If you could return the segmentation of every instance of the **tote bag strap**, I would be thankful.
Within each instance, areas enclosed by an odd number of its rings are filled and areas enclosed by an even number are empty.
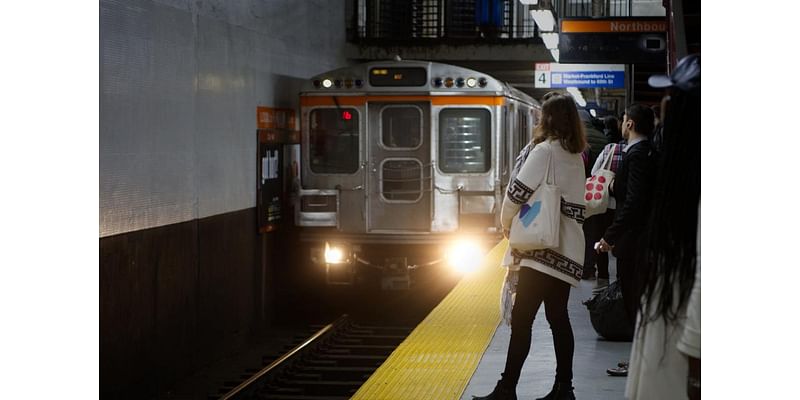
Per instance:
[[[548,159],[548,163],[547,168],[545,172],[545,181],[547,185],[554,185],[555,183],[554,167],[553,154],[552,144],[550,142],[549,148]]]
[[[601,169],[609,170],[613,159],[616,154],[616,151],[618,144],[615,143],[607,154],[602,167]]]

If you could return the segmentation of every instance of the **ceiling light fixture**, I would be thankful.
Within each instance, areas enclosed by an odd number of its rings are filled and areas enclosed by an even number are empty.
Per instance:
[[[535,10],[531,10],[530,13],[536,24],[538,25],[541,32],[550,32],[554,31],[555,27],[555,20],[552,11],[548,9],[539,9]]]
[[[586,102],[582,94],[578,88],[576,87],[567,87],[566,90],[573,98],[577,104],[581,107],[585,107],[586,106]]]
[[[559,34],[554,32],[547,33],[541,33],[541,37],[547,49],[557,49],[559,42]]]
[[[559,63],[559,50],[557,49],[550,49],[551,54],[554,59],[556,63]]]

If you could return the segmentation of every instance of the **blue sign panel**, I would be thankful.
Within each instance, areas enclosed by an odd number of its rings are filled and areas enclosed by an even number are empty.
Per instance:
[[[620,89],[625,87],[625,71],[563,71],[561,72],[551,71],[551,88],[558,88],[574,87],[579,88],[597,88]]]

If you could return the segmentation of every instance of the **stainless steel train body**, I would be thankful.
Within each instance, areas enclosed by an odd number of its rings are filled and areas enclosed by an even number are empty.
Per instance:
[[[296,225],[303,228],[302,238],[328,250],[339,249],[328,261],[385,267],[385,260],[370,258],[368,248],[381,244],[392,244],[396,250],[400,244],[420,244],[441,248],[464,236],[490,241],[500,239],[499,210],[516,154],[529,141],[540,110],[538,102],[521,91],[478,71],[440,63],[419,61],[385,61],[367,63],[323,73],[310,79],[301,93],[301,183],[295,217]],[[436,262],[435,252],[426,259],[417,257],[407,262],[418,265]],[[412,254],[394,254],[408,258]]]

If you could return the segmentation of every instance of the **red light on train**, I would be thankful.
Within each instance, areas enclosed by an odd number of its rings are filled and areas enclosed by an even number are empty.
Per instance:
[[[352,120],[352,113],[348,111],[343,111],[341,115],[342,115],[342,119],[347,121]]]

